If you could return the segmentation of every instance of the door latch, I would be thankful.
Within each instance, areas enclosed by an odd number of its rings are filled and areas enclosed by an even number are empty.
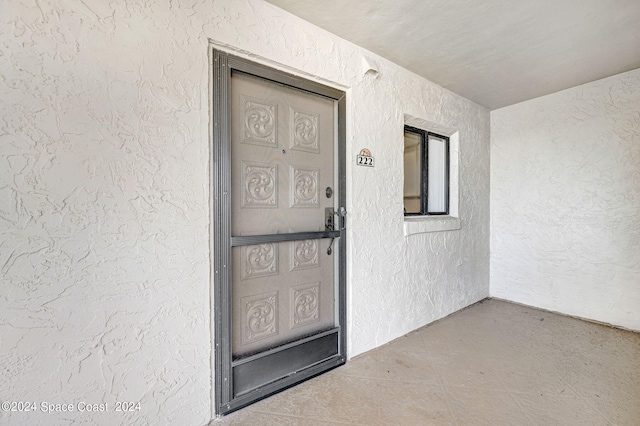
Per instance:
[[[335,228],[334,215],[337,213],[330,207],[325,208],[325,231],[333,231]],[[334,240],[333,236],[327,249],[327,255],[332,255],[332,247]]]
[[[335,229],[334,214],[335,214],[333,208],[329,207],[328,207],[326,208],[325,209],[325,231],[332,231]]]
[[[336,229],[334,216],[337,214],[340,218],[340,225],[339,230],[345,230],[345,220],[347,212],[344,206],[342,206],[336,211],[329,207],[325,208],[325,231],[332,231]]]
[[[335,214],[339,215],[340,221],[340,230],[345,230],[345,217],[347,213],[345,208],[342,205],[336,212],[330,207],[325,208],[325,231],[335,231]],[[328,256],[332,254],[332,247],[335,237],[332,237],[327,252]]]
[[[337,213],[340,217],[341,221],[340,222],[340,230],[344,230],[346,225],[345,226],[346,220],[346,216],[347,212],[345,208],[346,207],[341,206],[338,211]]]

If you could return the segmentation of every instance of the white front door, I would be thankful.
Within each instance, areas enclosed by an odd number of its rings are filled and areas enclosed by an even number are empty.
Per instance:
[[[233,73],[231,80],[232,237],[325,231],[325,208],[336,209],[333,193],[337,177],[334,171],[334,146],[335,142],[334,107],[335,101],[245,74]],[[234,358],[275,347],[313,333],[335,327],[337,320],[334,305],[335,256],[326,253],[331,239],[310,239],[294,241],[241,246],[233,248],[233,352]]]

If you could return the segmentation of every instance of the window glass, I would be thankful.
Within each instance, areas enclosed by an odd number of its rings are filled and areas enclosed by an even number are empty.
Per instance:
[[[448,188],[447,175],[447,140],[433,135],[428,135],[428,158],[429,162],[428,167],[428,213],[446,213],[447,209]]]
[[[420,214],[421,210],[421,169],[422,147],[422,135],[410,132],[405,132],[404,147],[404,203],[405,213],[414,214]]]
[[[439,215],[448,214],[449,202],[449,138],[437,135],[424,130],[405,126],[404,141],[404,187],[403,194],[405,215]]]

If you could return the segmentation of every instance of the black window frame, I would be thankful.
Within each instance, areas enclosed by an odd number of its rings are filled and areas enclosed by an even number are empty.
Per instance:
[[[405,217],[426,216],[438,216],[449,215],[450,207],[450,141],[449,137],[422,129],[406,125],[404,126],[403,139],[405,133],[411,133],[420,135],[421,141],[421,151],[422,155],[420,159],[420,212],[416,213],[403,212]],[[441,139],[445,141],[446,148],[446,156],[445,165],[446,169],[445,178],[445,209],[441,212],[429,212],[428,209],[428,182],[429,177],[428,172],[429,161],[428,142],[429,136]],[[404,205],[404,186],[403,188],[403,207]]]

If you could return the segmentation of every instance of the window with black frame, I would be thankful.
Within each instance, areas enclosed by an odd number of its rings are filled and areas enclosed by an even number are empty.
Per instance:
[[[405,126],[404,133],[404,216],[445,215],[449,214],[449,138],[421,129]]]

